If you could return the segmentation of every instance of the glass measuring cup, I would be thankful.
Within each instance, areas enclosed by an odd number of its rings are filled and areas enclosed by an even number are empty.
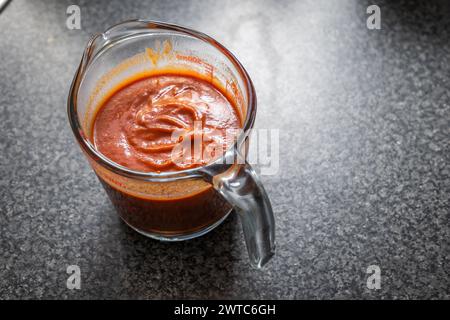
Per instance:
[[[244,68],[228,50],[213,39],[199,32],[175,25],[152,21],[134,20],[118,24],[95,36],[89,41],[73,81],[68,98],[68,109],[69,121],[77,141],[122,219],[136,231],[153,238],[170,241],[191,239],[210,231],[224,220],[232,208],[239,214],[251,263],[261,268],[274,254],[274,217],[269,199],[258,177],[246,160],[246,152],[249,143],[248,134],[254,123],[256,112],[256,95],[252,82]],[[242,130],[235,142],[220,158],[204,166],[181,171],[156,173],[135,171],[113,162],[98,151],[92,143],[92,127],[96,112],[113,88],[124,81],[163,72],[175,74],[182,70],[188,70],[224,88],[233,99],[244,122]]]

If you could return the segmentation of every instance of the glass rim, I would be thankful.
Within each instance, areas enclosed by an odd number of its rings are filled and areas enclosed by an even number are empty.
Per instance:
[[[247,133],[253,126],[256,114],[256,93],[252,82],[246,70],[238,60],[227,48],[211,37],[203,33],[183,26],[158,21],[148,20],[136,19],[134,20],[128,20],[114,25],[110,27],[102,33],[94,34],[90,39],[87,44],[71,85],[67,103],[67,109],[70,125],[78,143],[85,152],[95,161],[107,169],[119,175],[143,180],[160,181],[167,181],[181,179],[201,177],[205,175],[201,172],[209,171],[208,168],[217,165],[217,163],[227,163],[225,159],[230,152],[239,153],[239,143],[245,140]],[[149,32],[152,30],[162,30],[173,31],[191,36],[206,43],[213,46],[229,60],[237,71],[245,86],[247,97],[247,111],[241,132],[233,144],[220,157],[205,165],[193,168],[178,171],[156,172],[147,172],[134,170],[121,165],[113,161],[98,151],[85,135],[78,116],[77,105],[77,97],[79,88],[89,65],[98,55],[104,52],[104,46],[92,56],[93,45],[96,39],[103,37],[109,32],[116,28],[133,24],[135,23],[145,24]],[[133,32],[120,39],[123,40],[133,37]]]

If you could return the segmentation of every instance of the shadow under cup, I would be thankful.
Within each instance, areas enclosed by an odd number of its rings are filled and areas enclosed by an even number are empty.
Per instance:
[[[275,225],[270,201],[258,177],[246,160],[248,144],[248,134],[254,123],[256,112],[256,96],[251,80],[243,67],[227,49],[208,36],[190,29],[158,22],[135,20],[119,24],[94,37],[88,44],[72,84],[68,99],[68,113],[71,126],[77,141],[103,185],[120,216],[130,226],[144,235],[162,240],[184,240],[199,236],[209,231],[222,222],[233,207],[239,215],[251,263],[257,267],[263,266],[274,254]],[[188,74],[212,83],[233,103],[243,122],[242,130],[232,147],[227,150],[222,157],[201,167],[175,172],[138,172],[115,163],[96,150],[92,142],[93,125],[97,111],[118,88],[142,78],[162,74]]]

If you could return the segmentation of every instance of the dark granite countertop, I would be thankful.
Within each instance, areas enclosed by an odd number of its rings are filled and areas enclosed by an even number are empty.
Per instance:
[[[0,15],[0,298],[369,298],[450,298],[449,224],[450,196],[450,6],[446,1],[370,1],[219,1],[49,1],[13,0]],[[131,230],[121,222],[74,140],[66,117],[66,100],[70,84],[85,45],[90,35],[129,18],[145,18],[182,24],[209,34],[231,49],[246,67],[255,83],[259,101],[256,128],[280,129],[280,172],[274,176],[261,176],[276,213],[277,254],[263,271],[250,268],[238,218],[233,215],[214,231],[198,239],[177,243],[163,243],[145,238]],[[366,26],[366,7],[373,2],[381,7],[381,30],[368,30]],[[73,3],[81,7],[81,30],[67,30],[66,25],[66,8]],[[67,265],[78,265],[81,269],[81,290],[67,290]],[[366,286],[368,265],[378,265],[381,270],[381,290],[369,290]]]

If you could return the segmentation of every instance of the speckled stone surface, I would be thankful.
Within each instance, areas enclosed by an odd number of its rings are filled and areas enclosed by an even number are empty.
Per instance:
[[[123,1],[35,1],[13,0],[0,17],[0,299],[25,298],[285,298],[289,299],[318,298],[450,298],[450,218],[450,5],[445,1],[370,1],[251,1],[138,1],[127,4]],[[204,237],[183,243],[162,243],[142,237],[121,222],[75,142],[66,118],[66,100],[70,84],[88,37],[113,24],[131,18],[146,18],[182,24],[210,34],[232,50],[246,67],[255,83],[259,101],[257,128],[280,128],[280,173],[261,177],[273,203],[277,225],[277,253],[269,265],[261,271],[250,268],[238,218],[233,215],[221,226]],[[382,30],[366,29],[366,7],[373,2],[381,7]],[[67,6],[73,3],[80,5],[82,30],[68,30],[65,24]],[[73,264],[81,266],[81,290],[66,289],[66,267]],[[369,290],[366,286],[366,267],[374,264],[381,267],[381,290]]]

